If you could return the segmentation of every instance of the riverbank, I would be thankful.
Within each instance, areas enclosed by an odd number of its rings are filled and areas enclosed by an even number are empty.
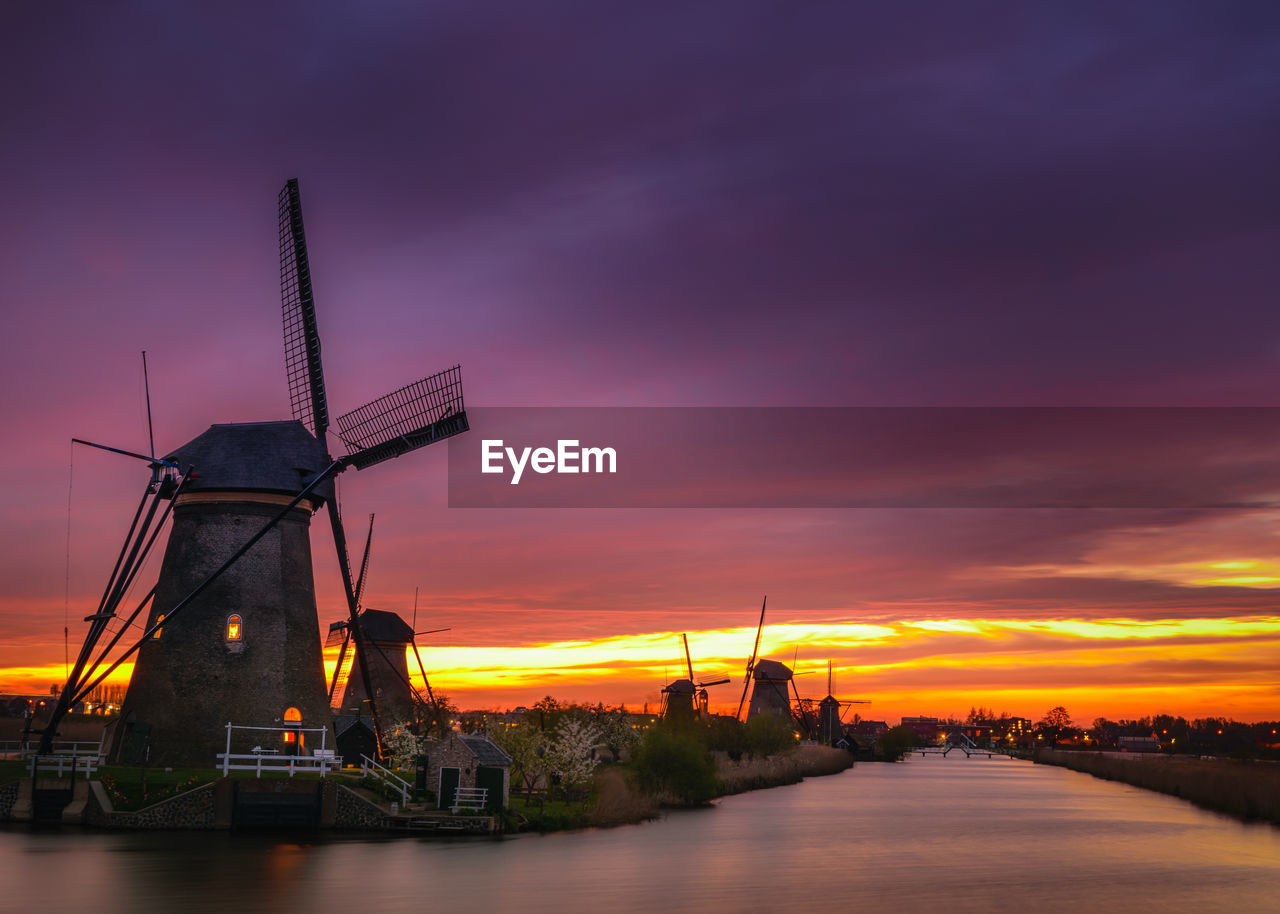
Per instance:
[[[723,753],[714,753],[718,786],[715,796],[718,797],[798,783],[806,778],[835,774],[854,766],[854,757],[841,750],[823,746],[800,746],[790,752],[771,756],[744,758],[736,762]],[[624,769],[612,767],[602,770],[597,778],[595,804],[580,822],[569,822],[560,827],[607,827],[638,823],[660,817],[664,808],[683,808],[687,806],[671,798],[647,794],[638,789]]]
[[[1091,774],[1099,778],[1117,781],[1184,799],[1198,806],[1245,820],[1261,820],[1280,825],[1280,765],[1263,762],[1184,758],[1142,754],[1041,750],[1034,756],[1034,761]]]
[[[847,752],[829,746],[799,746],[793,751],[785,754],[742,760],[735,762],[724,756],[717,756],[718,775],[721,783],[721,795],[730,795],[752,790],[797,783],[808,777],[824,776],[838,773],[852,767],[855,759]]]

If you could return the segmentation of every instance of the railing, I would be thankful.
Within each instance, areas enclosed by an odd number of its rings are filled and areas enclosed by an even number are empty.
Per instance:
[[[29,772],[33,775],[38,774],[52,774],[60,778],[69,774],[74,777],[76,773],[82,773],[87,780],[98,769],[98,760],[96,753],[92,755],[82,755],[60,754],[49,756],[30,755],[30,763]]]
[[[70,756],[80,758],[86,757],[99,758],[102,751],[102,741],[55,741],[52,745],[52,754]],[[0,741],[0,756],[11,756],[19,758],[28,758],[38,753],[39,739]]]
[[[468,788],[460,787],[456,789],[453,804],[450,808],[451,813],[456,813],[463,809],[468,810],[483,811],[487,804],[488,788]]]
[[[256,777],[260,778],[264,770],[268,772],[288,772],[289,777],[293,777],[295,773],[311,773],[318,772],[323,779],[329,769],[340,767],[341,761],[329,755],[301,756],[292,756],[250,752],[252,753],[220,753],[216,756],[224,777],[231,771],[254,771]]]
[[[403,805],[407,805],[414,790],[409,783],[367,756],[362,754],[361,771],[363,775],[374,777],[382,781],[393,790],[400,793]]]

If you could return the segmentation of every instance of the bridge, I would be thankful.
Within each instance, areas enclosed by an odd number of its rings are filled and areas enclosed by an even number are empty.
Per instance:
[[[991,758],[997,756],[1013,756],[1008,749],[980,748],[969,736],[963,725],[943,725],[945,732],[942,743],[934,746],[911,749],[912,754],[918,753],[922,757],[930,755],[938,755],[945,758],[952,750],[962,751],[966,757],[980,757]]]

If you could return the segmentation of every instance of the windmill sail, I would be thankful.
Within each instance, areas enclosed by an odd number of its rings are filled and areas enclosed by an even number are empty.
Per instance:
[[[339,436],[350,450],[342,463],[362,469],[469,430],[463,399],[460,365],[449,369],[423,379],[338,417]]]
[[[335,669],[334,677],[330,687],[329,700],[331,708],[336,706],[340,703],[346,689],[347,682],[356,657],[355,651],[348,649],[348,643],[344,641],[341,650],[338,664]]]
[[[290,179],[278,195],[280,270],[287,378],[292,415],[321,440],[330,424],[320,355],[320,340],[317,328],[311,278],[303,225],[298,184],[297,179]]]

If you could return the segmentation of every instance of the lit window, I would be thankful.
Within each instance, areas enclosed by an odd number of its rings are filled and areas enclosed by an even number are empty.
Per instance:
[[[299,724],[302,720],[301,712],[295,707],[290,707],[284,712],[283,719],[286,724]],[[295,743],[298,739],[299,735],[296,726],[292,729],[285,729],[282,734],[283,742],[287,744]]]
[[[242,618],[237,614],[232,614],[227,618],[226,637],[226,641],[239,641],[242,636]]]
[[[162,632],[162,627],[159,627],[165,617],[166,613],[161,613],[157,615],[155,622],[157,626],[152,637],[155,640],[159,640]]]

